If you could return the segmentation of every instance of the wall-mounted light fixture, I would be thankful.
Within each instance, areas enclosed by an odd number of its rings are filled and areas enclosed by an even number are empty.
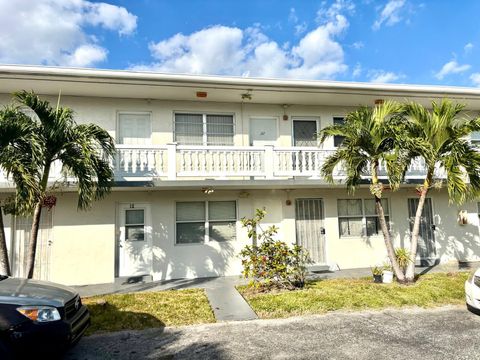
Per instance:
[[[289,117],[286,112],[287,108],[291,106],[287,104],[284,104],[282,105],[283,109],[283,120],[286,121],[290,118]]]
[[[204,187],[206,188],[202,188],[201,190],[204,194],[208,195],[213,193],[214,191],[214,189],[210,187]]]
[[[199,98],[207,98],[208,94],[207,92],[201,91],[197,91],[196,93],[196,97]]]
[[[244,100],[252,100],[252,92],[251,94],[252,90],[248,88],[246,93],[242,93],[241,95],[241,99]]]

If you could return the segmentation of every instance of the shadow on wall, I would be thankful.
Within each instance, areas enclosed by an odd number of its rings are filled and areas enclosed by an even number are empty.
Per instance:
[[[208,277],[223,276],[227,272],[232,260],[238,257],[238,250],[234,246],[235,241],[219,242],[215,241],[211,241],[205,244],[197,244],[175,245],[174,234],[170,234],[165,224],[157,224],[158,229],[153,234],[153,247],[152,251],[153,261],[153,272],[159,276],[156,280],[165,280],[169,278],[177,279],[182,278]]]

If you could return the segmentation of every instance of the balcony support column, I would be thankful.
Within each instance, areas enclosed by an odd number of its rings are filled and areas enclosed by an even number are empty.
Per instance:
[[[274,179],[274,170],[275,164],[274,166],[275,161],[274,156],[274,146],[272,145],[265,145],[264,160],[264,166],[265,178],[268,179]]]
[[[177,144],[175,143],[169,143],[165,146],[167,146],[167,176],[168,180],[176,180],[177,166],[176,160]]]

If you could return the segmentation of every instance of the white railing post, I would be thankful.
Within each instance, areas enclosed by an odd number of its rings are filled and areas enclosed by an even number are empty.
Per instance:
[[[167,147],[167,174],[168,180],[175,180],[176,178],[177,169],[176,158],[177,144],[175,143],[170,143],[166,145]]]
[[[273,145],[265,145],[264,160],[264,166],[265,178],[268,179],[273,179],[274,177],[274,147]]]

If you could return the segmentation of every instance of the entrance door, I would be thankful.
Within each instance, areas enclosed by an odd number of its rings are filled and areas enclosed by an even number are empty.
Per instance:
[[[148,275],[151,273],[152,259],[152,245],[151,236],[152,234],[150,216],[150,208],[148,204],[143,204],[133,203],[135,204],[119,205],[119,227],[118,252],[119,276],[133,276]]]
[[[41,213],[38,235],[33,278],[40,280],[49,280],[50,274],[50,268],[52,241],[52,219],[53,221],[52,210],[44,208]],[[17,216],[15,219],[15,228],[13,249],[12,272],[15,277],[27,277],[27,272],[26,266],[27,262],[28,246],[30,238],[32,222],[32,217],[23,217]]]
[[[324,220],[323,199],[296,199],[296,238],[297,244],[303,246],[309,253],[314,264],[325,264],[326,261],[324,226]]]
[[[434,231],[435,227],[434,222],[432,204],[431,198],[427,198],[425,202],[420,224],[420,228],[417,249],[417,257],[416,261],[421,266],[431,266],[435,264],[436,258],[436,251]],[[410,233],[413,229],[416,210],[419,202],[419,198],[408,198],[408,206],[410,229]]]
[[[277,138],[277,118],[250,118],[250,145],[252,146],[275,145]]]

